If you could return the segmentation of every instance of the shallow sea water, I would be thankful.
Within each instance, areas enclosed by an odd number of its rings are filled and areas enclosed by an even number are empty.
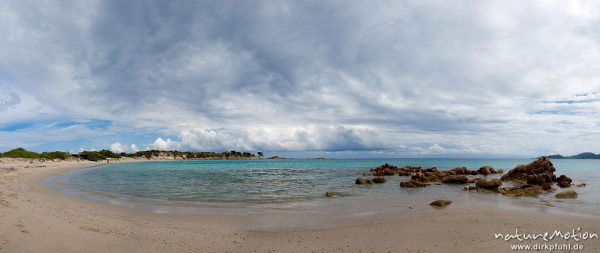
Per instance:
[[[430,210],[428,203],[437,199],[449,199],[454,202],[449,208],[457,208],[473,206],[490,206],[502,208],[515,208],[534,209],[546,212],[559,212],[577,214],[600,215],[600,160],[553,160],[558,175],[565,174],[572,178],[575,183],[587,183],[586,187],[573,187],[580,196],[574,200],[556,200],[553,192],[536,197],[509,197],[498,194],[464,192],[461,185],[434,185],[419,189],[400,188],[399,183],[410,177],[389,176],[386,183],[375,185],[354,185],[355,179],[371,168],[387,163],[399,166],[409,165],[447,169],[464,166],[473,169],[488,165],[508,171],[517,165],[532,162],[528,159],[348,159],[332,160],[292,159],[287,160],[179,161],[149,162],[113,164],[74,171],[48,178],[43,181],[51,187],[64,193],[111,204],[128,207],[150,212],[179,213],[200,213],[250,215],[253,227],[260,229],[327,226],[327,221],[334,222],[338,219]],[[330,189],[336,193],[335,198],[325,198],[324,193]]]

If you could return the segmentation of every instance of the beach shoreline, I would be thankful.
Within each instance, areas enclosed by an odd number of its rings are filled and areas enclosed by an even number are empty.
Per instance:
[[[43,178],[77,169],[100,165],[96,162],[82,161],[49,162],[30,164],[24,160],[3,159],[0,163],[0,198],[1,202],[0,225],[4,228],[0,237],[0,252],[227,252],[310,252],[314,251],[343,252],[510,252],[511,242],[495,239],[494,233],[514,233],[515,229],[531,232],[542,232],[558,230],[569,231],[580,228],[585,231],[599,233],[600,219],[593,217],[584,217],[538,212],[498,209],[484,207],[470,208],[453,208],[398,215],[390,214],[382,216],[357,218],[336,222],[334,227],[280,230],[276,231],[249,229],[252,221],[243,215],[150,213],[65,195],[49,188],[42,183]],[[585,245],[583,252],[597,252],[600,248],[599,239],[580,242]],[[132,159],[118,162],[136,162]]]

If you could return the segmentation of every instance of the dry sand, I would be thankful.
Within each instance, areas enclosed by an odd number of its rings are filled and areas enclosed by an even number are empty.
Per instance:
[[[90,201],[63,195],[47,188],[39,182],[47,176],[78,168],[99,165],[94,162],[51,162],[29,164],[26,160],[2,159],[0,166],[0,252],[235,252],[510,252],[511,243],[494,239],[494,233],[513,233],[517,227],[524,232],[551,232],[556,229],[567,231],[581,227],[583,231],[600,233],[600,219],[592,217],[567,216],[548,213],[480,208],[431,210],[427,212],[348,220],[337,223],[334,227],[321,229],[284,231],[252,231],[248,229],[248,217],[195,214],[155,214]],[[600,252],[600,240],[594,239],[580,242],[586,248],[581,252]],[[563,242],[555,239],[548,244]]]

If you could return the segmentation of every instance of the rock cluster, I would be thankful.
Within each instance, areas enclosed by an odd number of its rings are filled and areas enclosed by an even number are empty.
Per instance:
[[[519,165],[500,178],[503,181],[524,181],[529,185],[541,186],[542,192],[552,190],[552,184],[555,183],[561,188],[570,187],[572,180],[568,177],[562,174],[558,179],[554,173],[556,170],[548,157],[541,157],[531,163],[526,165]],[[506,192],[511,192],[511,189],[506,189]],[[516,188],[515,191],[520,192]]]
[[[551,161],[546,157],[542,157],[529,164],[525,165],[519,165],[501,177],[501,181],[510,181],[515,180],[526,181],[531,184],[541,185],[556,180],[554,173],[556,171]]]
[[[489,180],[475,177],[481,175],[485,177],[492,174],[501,174],[505,171],[501,169],[496,170],[490,166],[484,166],[476,170],[471,170],[465,167],[460,167],[449,170],[439,170],[435,167],[427,168],[409,166],[399,167],[387,163],[375,168],[364,174],[366,176],[374,176],[374,178],[356,178],[356,184],[378,184],[386,182],[385,176],[410,176],[410,181],[400,182],[400,187],[407,188],[415,188],[424,187],[434,184],[466,184],[475,183],[464,188],[464,190],[476,192],[494,192],[512,196],[535,196],[549,191],[553,191],[553,183],[562,188],[570,187],[572,183],[571,179],[564,175],[557,177],[554,173],[556,170],[550,160],[546,157],[541,157],[529,164],[516,166],[515,168],[509,171],[499,179],[495,178]],[[570,198],[574,195],[576,198],[576,192],[568,191],[557,194],[556,198]],[[501,187],[504,181],[516,181],[515,187]],[[586,184],[582,184],[577,186],[582,188]]]

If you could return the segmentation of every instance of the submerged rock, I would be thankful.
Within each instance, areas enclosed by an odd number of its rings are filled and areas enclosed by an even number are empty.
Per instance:
[[[572,199],[577,198],[577,193],[575,191],[571,190],[569,191],[567,191],[561,192],[555,195],[556,198],[563,199],[568,198]]]
[[[541,186],[535,185],[531,185],[528,184],[524,185],[510,188],[504,187],[506,188],[499,188],[498,191],[503,194],[505,195],[518,196],[535,196],[540,194],[544,192],[543,188]]]
[[[453,202],[449,200],[437,200],[430,203],[430,205],[434,207],[440,208],[444,208],[451,204]]]
[[[464,184],[468,182],[468,178],[466,176],[458,175],[451,175],[447,176],[442,179],[442,183],[451,184]]]
[[[363,184],[371,184],[373,183],[371,179],[369,179],[357,178],[355,183],[360,185]]]
[[[401,187],[408,188],[415,188],[424,187],[428,186],[428,184],[417,181],[412,180],[405,182],[401,182],[400,185]]]
[[[376,177],[378,178],[374,178],[373,177],[372,182],[376,184],[384,183],[386,180],[385,178],[381,177]]]
[[[327,196],[325,197],[333,197],[334,196],[334,192],[332,191],[327,191],[325,195]]]

